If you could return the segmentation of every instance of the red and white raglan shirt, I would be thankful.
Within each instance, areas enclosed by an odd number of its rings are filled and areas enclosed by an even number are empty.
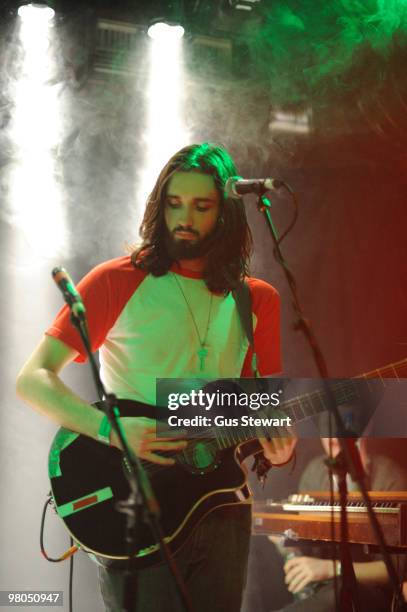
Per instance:
[[[212,298],[200,273],[184,269],[175,264],[167,274],[157,277],[135,266],[128,255],[98,265],[80,281],[77,286],[86,307],[90,340],[93,351],[99,350],[101,376],[106,389],[121,399],[129,399],[156,405],[156,378],[200,378],[210,379],[251,377],[251,349],[241,324],[233,295],[212,294]],[[277,291],[266,282],[253,278],[246,278],[251,294],[255,346],[258,370],[262,377],[281,372],[279,297]],[[60,340],[79,353],[75,361],[84,361],[86,357],[78,332],[71,324],[69,310],[64,305],[46,333]],[[200,345],[196,325],[202,340],[208,327],[205,344],[208,352],[205,358],[204,372],[200,371],[198,352]],[[195,319],[194,323],[186,298]]]

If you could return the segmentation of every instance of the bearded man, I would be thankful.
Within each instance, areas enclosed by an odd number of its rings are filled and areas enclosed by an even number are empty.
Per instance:
[[[96,267],[78,284],[87,312],[92,351],[99,349],[101,376],[106,388],[119,398],[136,401],[152,409],[156,403],[156,378],[238,378],[252,375],[252,351],[240,321],[232,292],[244,278],[250,290],[254,325],[254,344],[259,375],[267,376],[280,372],[279,298],[275,289],[265,282],[248,277],[248,263],[252,242],[242,201],[224,195],[226,180],[237,173],[229,153],[220,147],[205,143],[185,147],[174,155],[163,169],[149,198],[140,231],[143,243],[130,255],[110,260]],[[247,501],[214,509],[199,524],[175,556],[192,599],[194,610],[238,612],[244,587],[251,525],[250,505]],[[97,440],[106,436],[106,418],[66,386],[58,375],[70,361],[85,361],[85,354],[78,335],[70,323],[68,308],[64,306],[20,374],[17,387],[19,395],[35,408],[65,428]],[[173,465],[175,458],[164,455],[166,451],[181,452],[188,442],[175,438],[165,440],[156,435],[156,422],[152,417],[121,417],[123,430],[133,452],[141,458],[160,465]],[[161,612],[178,609],[165,567],[158,565],[138,571],[134,610]],[[115,568],[101,567],[99,571],[106,610],[120,610],[124,575]],[[285,444],[262,440],[266,456],[271,462],[282,463],[291,455],[293,443]],[[107,442],[118,447],[116,435],[111,431]]]

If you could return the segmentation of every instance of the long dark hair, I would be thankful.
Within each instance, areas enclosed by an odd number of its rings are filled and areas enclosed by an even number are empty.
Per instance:
[[[166,228],[164,214],[166,196],[169,180],[176,171],[198,171],[213,177],[221,202],[219,218],[214,233],[213,245],[208,252],[202,276],[209,290],[226,293],[234,289],[242,278],[248,274],[248,265],[252,247],[252,236],[247,221],[243,202],[238,198],[225,198],[224,187],[227,179],[236,175],[236,167],[229,153],[221,147],[208,143],[190,145],[175,153],[163,168],[149,197],[140,230],[142,243],[132,254],[132,260],[134,264],[147,270],[154,276],[161,276],[167,273],[173,262],[167,251],[164,237]]]

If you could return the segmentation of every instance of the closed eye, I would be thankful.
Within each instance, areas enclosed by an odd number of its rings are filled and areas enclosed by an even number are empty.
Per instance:
[[[205,212],[213,208],[209,205],[202,203],[198,201],[195,205],[195,209],[199,212]],[[182,204],[179,200],[172,199],[168,199],[167,202],[167,206],[171,208],[172,209],[176,209],[181,208]]]

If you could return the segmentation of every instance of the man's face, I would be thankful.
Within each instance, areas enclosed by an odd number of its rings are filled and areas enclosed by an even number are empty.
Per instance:
[[[216,226],[220,210],[220,197],[217,191],[213,177],[205,174],[194,171],[188,172],[180,171],[173,174],[168,185],[164,216],[168,233],[166,237],[167,248],[171,257],[175,259],[191,259],[204,256],[210,247],[212,233]]]

